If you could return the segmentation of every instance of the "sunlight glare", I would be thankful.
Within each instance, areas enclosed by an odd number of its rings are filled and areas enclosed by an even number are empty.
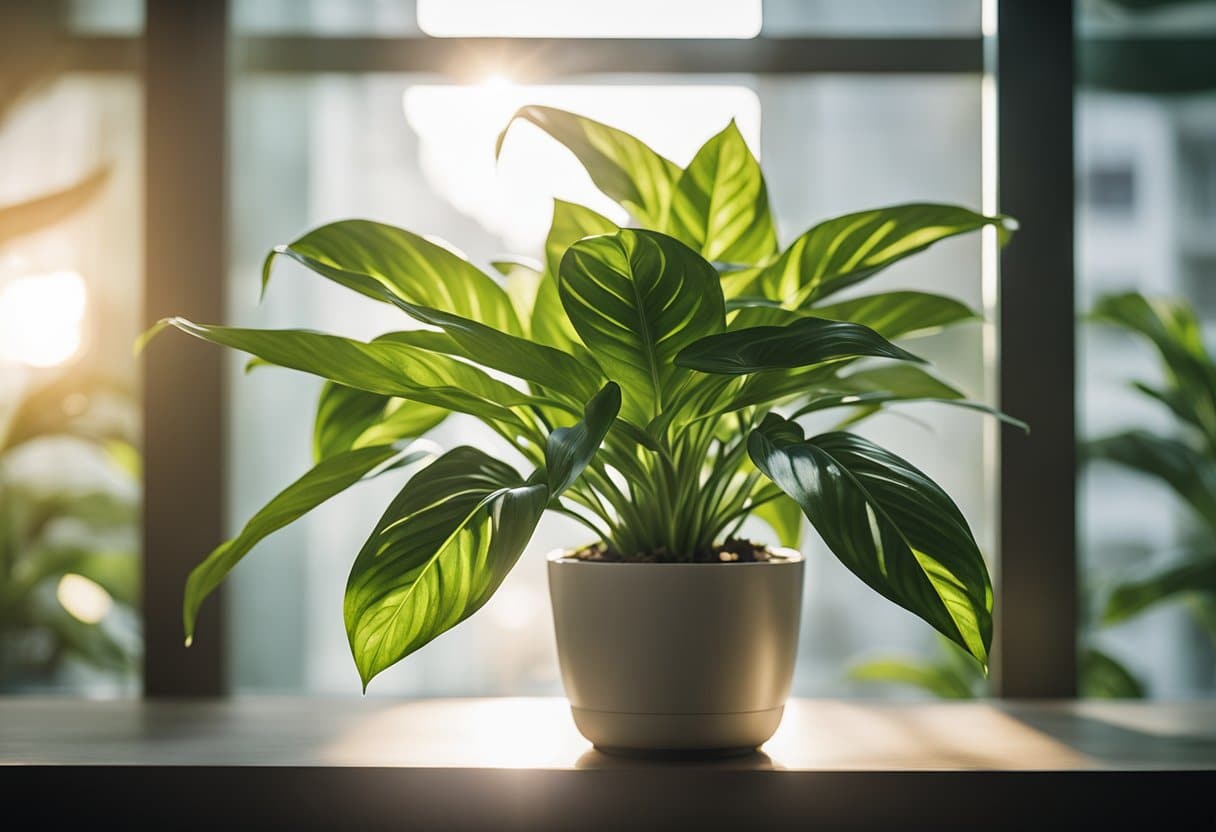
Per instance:
[[[113,607],[113,599],[107,591],[95,582],[79,574],[69,573],[62,576],[57,588],[56,597],[65,610],[76,619],[86,624],[95,624],[103,620]]]
[[[75,354],[81,345],[86,298],[85,284],[79,275],[69,270],[19,277],[0,287],[0,358],[36,367],[51,367],[65,362]]]

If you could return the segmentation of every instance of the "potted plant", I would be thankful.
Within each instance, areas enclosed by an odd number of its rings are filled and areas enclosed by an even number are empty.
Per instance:
[[[573,151],[598,187],[628,210],[638,227],[622,228],[585,207],[557,201],[542,264],[496,263],[510,279],[507,288],[449,249],[402,229],[360,219],[327,224],[269,253],[262,280],[282,255],[427,327],[387,333],[369,342],[298,330],[268,331],[163,320],[148,335],[167,326],[326,379],[315,420],[316,466],[261,509],[239,535],[212,552],[189,577],[183,611],[188,640],[200,602],[260,539],[361,479],[418,459],[407,443],[453,412],[474,415],[528,460],[523,472],[477,447],[454,447],[417,471],[387,508],[354,560],[343,610],[354,661],[364,683],[480,609],[512,568],[546,509],[574,518],[592,533],[588,546],[550,558],[549,573],[562,674],[580,731],[607,750],[754,749],[776,729],[791,682],[798,633],[803,566],[800,555],[734,537],[747,516],[758,515],[788,544],[805,513],[835,556],[879,594],[915,613],[986,666],[991,633],[992,592],[985,563],[963,516],[947,494],[911,463],[855,434],[835,430],[808,438],[797,420],[810,412],[850,407],[855,418],[897,401],[931,399],[988,411],[924,369],[922,360],[890,340],[976,318],[957,300],[921,292],[889,292],[837,300],[836,294],[940,240],[992,225],[1006,239],[1013,222],[944,204],[899,205],[830,219],[780,249],[761,170],[732,121],[682,169],[627,133],[567,112],[532,105],[517,112]]]

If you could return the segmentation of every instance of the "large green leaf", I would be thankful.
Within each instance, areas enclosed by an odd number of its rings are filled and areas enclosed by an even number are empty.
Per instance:
[[[981,320],[977,313],[956,299],[936,294],[913,291],[895,291],[862,296],[832,304],[813,307],[807,310],[811,315],[834,320],[848,321],[870,327],[885,337],[890,339],[916,334],[926,334],[955,323]]]
[[[377,446],[347,451],[323,460],[277,495],[248,521],[237,536],[217,547],[190,574],[186,586],[183,608],[183,619],[187,645],[192,640],[198,609],[202,602],[253,547],[267,536],[289,524],[365,477],[378,468],[393,467],[421,459],[425,454],[421,452],[404,453],[397,446]]]
[[[1085,698],[1124,699],[1140,699],[1145,697],[1144,685],[1124,665],[1109,655],[1094,648],[1089,648],[1081,652],[1079,666],[1080,693]]]
[[[747,264],[758,263],[777,251],[776,233],[769,205],[765,180],[758,164],[732,119],[725,129],[708,141],[698,152],[678,180],[671,206],[670,229],[672,234],[700,252],[708,260]]]
[[[319,397],[314,424],[313,444],[315,458],[319,460],[347,450],[377,444],[387,444],[394,441],[417,437],[438,425],[449,414],[446,409],[326,382]]]
[[[587,238],[571,246],[561,261],[559,289],[564,309],[584,343],[593,353],[608,377],[620,383],[624,394],[623,416],[634,424],[645,425],[665,408],[689,372],[673,363],[676,354],[699,338],[724,330],[724,303],[717,274],[709,263],[679,241],[657,232],[625,229],[616,234]]]
[[[806,404],[799,408],[798,415],[832,407],[873,405],[897,401],[920,400],[951,400],[963,398],[963,393],[917,366],[901,364],[868,368],[834,378],[808,391]]]
[[[585,407],[583,418],[576,425],[555,429],[548,438],[545,450],[545,461],[548,485],[551,495],[559,495],[572,485],[594,456],[620,410],[621,402],[620,386],[610,381]]]
[[[992,590],[985,563],[965,520],[955,504],[937,484],[905,460],[855,435],[829,432],[807,440],[798,424],[771,414],[748,438],[749,455],[760,470],[799,504],[829,548],[846,567],[877,592],[925,620],[986,666],[991,636]]]
[[[977,230],[986,225],[995,225],[1004,241],[1016,226],[1011,219],[1001,216],[988,217],[957,206],[937,204],[906,204],[864,211],[831,219],[808,230],[784,251],[777,260],[757,273],[745,293],[781,300],[788,308],[799,308],[855,284],[943,239]]]
[[[849,357],[869,356],[921,362],[920,358],[893,344],[868,327],[845,322],[806,317],[783,326],[760,326],[710,335],[693,342],[680,351],[675,360],[677,366],[708,373],[743,374],[776,369],[793,369]]]
[[[523,551],[549,499],[545,484],[526,484],[511,467],[471,447],[458,447],[415,475],[390,505],[358,555],[348,579],[343,611],[352,652],[365,688],[373,677],[474,613],[491,597]]]
[[[1161,436],[1142,430],[1133,430],[1086,443],[1084,450],[1089,458],[1111,461],[1143,474],[1158,478],[1175,491],[1199,516],[1211,529],[1216,530],[1216,460],[1196,450],[1182,440]]]
[[[598,188],[619,203],[643,224],[655,228],[666,227],[675,184],[681,173],[679,166],[661,156],[639,140],[627,133],[578,115],[549,107],[530,105],[521,108],[516,112],[498,137],[495,156],[499,155],[507,132],[516,120],[525,120],[535,125],[564,145],[576,156]]]
[[[180,318],[162,320],[144,336],[144,343],[163,328],[171,326],[205,340],[252,354],[272,364],[317,375],[345,386],[387,396],[395,396],[469,414],[494,422],[519,427],[521,420],[508,408],[530,403],[531,397],[489,376],[477,368],[455,359],[404,344],[381,341],[369,343],[305,330],[259,330],[196,324]]]
[[[329,224],[313,230],[288,245],[276,247],[267,257],[263,270],[263,287],[269,281],[273,260],[277,254],[285,254],[318,273],[334,278],[332,271],[370,276],[404,300],[469,318],[496,329],[516,335],[523,334],[508,294],[491,278],[453,251],[400,228],[366,220],[348,220]],[[384,296],[347,283],[345,284],[378,300],[387,300]]]
[[[1112,591],[1103,613],[1103,621],[1108,624],[1119,623],[1137,615],[1159,604],[1176,601],[1187,594],[1201,594],[1216,595],[1216,558],[1209,552],[1192,559],[1171,565],[1143,578],[1121,584]]]
[[[531,325],[534,338],[538,341],[576,355],[588,354],[562,306],[558,289],[558,276],[561,259],[569,247],[584,237],[615,233],[619,230],[615,223],[592,210],[579,205],[561,200],[555,200],[552,223],[545,242],[546,272],[540,284],[532,314]]]

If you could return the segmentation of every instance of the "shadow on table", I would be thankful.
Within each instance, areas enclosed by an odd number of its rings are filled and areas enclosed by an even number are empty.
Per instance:
[[[1216,722],[1180,718],[1137,724],[1134,716],[1120,717],[1117,711],[1109,715],[1088,714],[1027,706],[1007,708],[1009,716],[1090,758],[1099,766],[1122,766],[1152,768],[1209,767],[1216,758]]]

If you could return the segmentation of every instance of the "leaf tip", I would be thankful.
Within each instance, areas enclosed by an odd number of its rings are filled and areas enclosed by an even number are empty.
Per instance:
[[[187,634],[184,640],[184,646],[189,649],[193,643],[193,634]]]

